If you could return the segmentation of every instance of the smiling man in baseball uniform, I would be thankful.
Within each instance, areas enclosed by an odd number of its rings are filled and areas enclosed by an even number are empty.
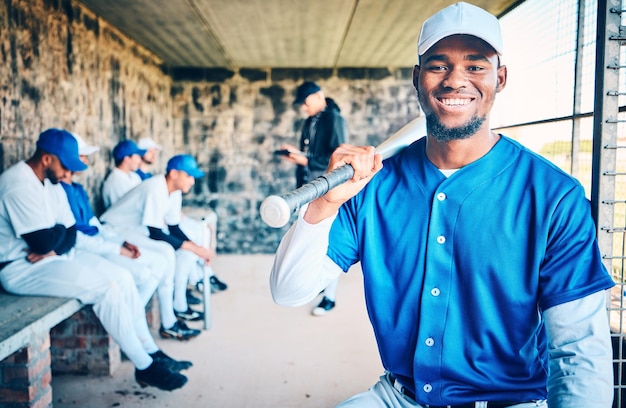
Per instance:
[[[270,280],[272,293],[277,303],[294,306],[311,301],[325,284],[360,261],[364,283],[365,300],[385,372],[371,388],[344,401],[339,407],[490,408],[611,408],[613,395],[612,352],[605,291],[615,285],[603,264],[588,200],[583,185],[553,164],[490,127],[490,114],[497,95],[507,84],[507,67],[502,64],[503,44],[498,18],[476,6],[461,2],[442,9],[424,22],[418,41],[418,63],[413,70],[413,84],[426,119],[427,134],[384,162],[373,146],[342,145],[331,157],[330,169],[350,163],[355,177],[308,204],[279,246]]]

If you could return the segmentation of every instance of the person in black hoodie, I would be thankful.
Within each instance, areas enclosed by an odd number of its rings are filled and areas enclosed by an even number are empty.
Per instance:
[[[303,83],[297,88],[294,106],[299,106],[308,117],[303,126],[300,141],[300,149],[286,143],[281,148],[289,153],[283,156],[287,160],[297,165],[296,170],[296,186],[299,187],[325,173],[332,153],[341,143],[347,142],[347,126],[338,106],[331,98],[326,98],[321,88],[316,83],[308,81]]]
[[[340,109],[333,99],[326,97],[319,85],[314,82],[306,81],[299,86],[296,91],[296,98],[293,105],[299,106],[308,116],[302,129],[299,149],[286,143],[280,148],[287,153],[283,157],[290,162],[296,164],[296,187],[299,187],[325,173],[332,153],[341,144],[347,142],[348,131],[346,123],[340,113]],[[314,316],[323,316],[335,307],[335,296],[338,279],[328,285],[324,291],[324,295],[320,303],[311,311]]]

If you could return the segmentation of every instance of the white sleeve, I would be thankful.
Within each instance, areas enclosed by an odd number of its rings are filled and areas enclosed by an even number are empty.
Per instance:
[[[544,312],[545,324],[548,342],[549,362],[549,376],[547,385],[548,395],[548,407],[553,408],[578,408],[582,407],[611,408],[613,399],[613,382],[612,349],[606,304],[606,291],[600,291],[583,298],[552,307]]]
[[[118,253],[120,248],[124,242],[124,238],[120,235],[112,228],[108,225],[103,225],[95,216],[90,219],[89,224],[98,228],[98,236],[100,236],[107,241],[115,243],[118,247]]]
[[[112,190],[113,188],[113,183],[111,178],[113,177],[113,172],[111,172],[108,177],[104,181],[102,187],[102,198],[105,210],[107,209],[112,205],[112,201],[115,199],[112,197],[114,194]]]
[[[123,197],[127,193],[139,184],[141,183],[141,178],[133,172],[129,174],[125,174],[120,170],[114,168],[104,182],[102,192],[102,196],[105,208],[108,208],[113,205]]]
[[[116,242],[110,241],[100,234],[100,233],[92,236],[85,234],[81,231],[77,231],[76,244],[76,248],[82,250],[101,255],[119,255],[120,251],[121,245]]]
[[[302,217],[308,206],[304,206],[301,210],[298,219],[282,239],[276,253],[270,277],[270,287],[273,299],[278,304],[286,306],[301,306],[314,299],[319,293],[323,289],[342,272],[341,268],[326,255],[328,246],[330,228],[336,216],[328,218],[317,224],[308,224]]]
[[[179,189],[170,195],[168,202],[168,207],[165,213],[164,218],[166,225],[177,225],[181,224],[182,198],[182,193]]]

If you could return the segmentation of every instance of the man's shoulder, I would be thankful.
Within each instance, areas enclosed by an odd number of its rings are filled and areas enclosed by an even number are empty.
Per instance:
[[[544,177],[545,174],[550,174],[550,177],[559,177],[567,180],[576,181],[575,177],[563,170],[550,160],[538,153],[531,150],[519,142],[502,134],[502,140],[513,148],[519,152],[518,160],[522,162],[526,162],[528,166],[532,166],[535,172],[540,177]]]
[[[30,184],[32,177],[29,177],[29,172],[32,173],[32,169],[23,161],[21,161],[8,168],[0,174],[0,192],[4,194],[11,190],[18,189],[22,190],[26,186]]]
[[[145,180],[140,180],[135,187],[129,190],[127,194],[132,195],[141,196],[146,195],[157,194],[163,190],[167,191],[167,185],[164,176],[158,175],[149,178]]]
[[[113,167],[109,172],[106,178],[105,177],[105,182],[112,180],[118,179],[124,175],[125,174],[123,171],[116,167]]]

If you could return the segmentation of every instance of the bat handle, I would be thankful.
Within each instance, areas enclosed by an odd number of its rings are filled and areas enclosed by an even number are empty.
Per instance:
[[[273,195],[266,198],[262,203],[260,209],[261,217],[265,223],[271,227],[278,228],[287,224],[292,214],[303,205],[326,194],[329,190],[351,179],[354,174],[354,170],[352,166],[348,165],[344,165],[333,170],[292,191],[281,196]]]

